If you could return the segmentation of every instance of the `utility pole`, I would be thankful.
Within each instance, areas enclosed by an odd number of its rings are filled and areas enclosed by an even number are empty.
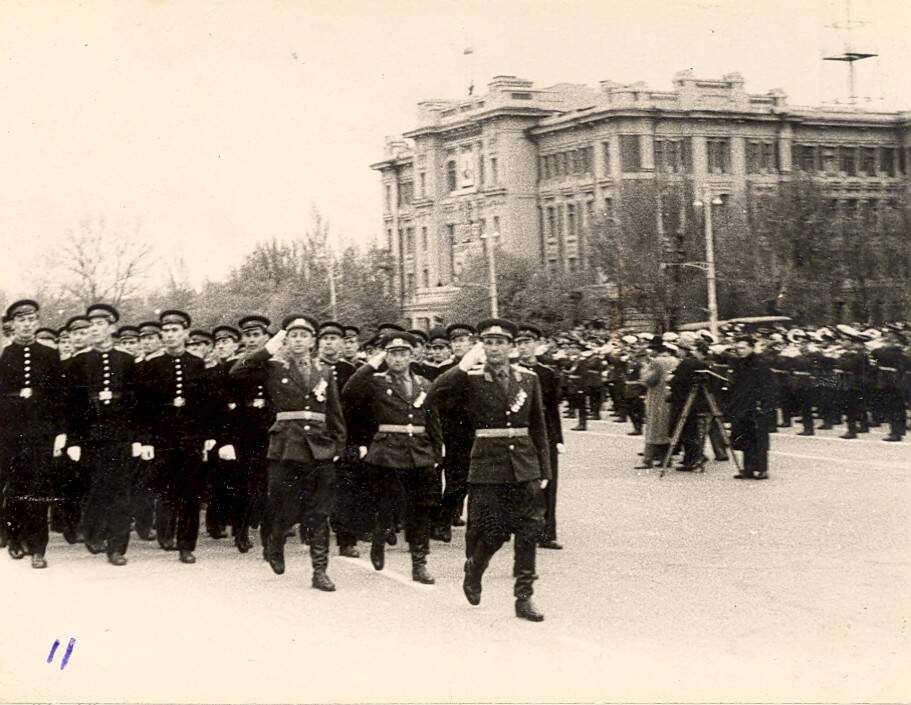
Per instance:
[[[491,317],[498,318],[498,297],[496,275],[496,265],[494,249],[497,241],[499,237],[499,233],[493,233],[490,235],[482,235],[486,240],[486,245],[488,265],[488,284],[490,307]]]
[[[331,249],[328,250],[328,276],[330,303],[330,313],[332,320],[337,320],[338,316],[337,311],[337,301],[335,275],[335,261]]]

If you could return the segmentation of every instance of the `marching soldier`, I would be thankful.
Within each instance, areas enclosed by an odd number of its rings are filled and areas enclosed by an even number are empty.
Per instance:
[[[466,535],[466,560],[463,590],[470,604],[480,604],[483,574],[491,558],[507,539],[514,533],[515,609],[517,617],[541,622],[545,616],[532,604],[536,549],[543,523],[544,500],[542,491],[550,477],[549,448],[539,383],[534,373],[509,364],[509,352],[518,330],[512,322],[501,319],[488,319],[478,324],[480,342],[464,355],[456,367],[441,375],[432,386],[428,403],[465,408],[474,431],[474,441],[470,456],[468,525]]]
[[[125,565],[131,523],[130,474],[131,459],[141,453],[136,423],[135,362],[129,353],[114,348],[113,335],[119,314],[114,307],[104,304],[94,304],[87,309],[86,316],[91,322],[92,348],[74,356],[67,371],[69,394],[68,414],[69,420],[67,453],[72,460],[82,465],[88,478],[88,486],[83,513],[83,528],[86,546],[91,554],[106,552],[108,561],[115,566]]]
[[[226,402],[236,404],[233,432],[233,448],[238,477],[235,486],[235,500],[232,504],[231,519],[235,545],[240,553],[247,553],[252,547],[249,532],[251,527],[259,526],[264,559],[271,530],[270,517],[267,511],[269,430],[275,420],[275,412],[267,386],[268,377],[267,370],[261,366],[255,366],[236,376],[233,371],[241,358],[235,358],[227,363],[229,376],[228,385],[230,390]],[[249,356],[262,350],[269,339],[270,320],[264,316],[256,314],[243,317],[236,324],[241,333],[245,355]],[[220,453],[229,451],[225,447]]]
[[[842,404],[846,417],[847,431],[839,437],[843,439],[856,439],[858,431],[866,425],[867,417],[865,390],[869,387],[868,380],[871,376],[872,370],[868,361],[864,344],[866,336],[847,325],[840,325],[839,330],[847,339],[847,350],[838,361],[838,368],[842,398]]]
[[[389,334],[380,352],[376,353],[352,376],[344,395],[371,417],[369,424],[377,429],[369,444],[360,448],[368,484],[369,512],[374,518],[371,552],[371,562],[376,570],[383,570],[386,532],[391,525],[399,496],[405,495],[405,531],[412,559],[412,580],[425,584],[435,583],[426,566],[432,509],[440,492],[440,474],[438,468],[442,451],[442,438],[437,411],[424,406],[431,383],[411,370],[412,355],[417,341],[410,332]],[[385,361],[387,370],[379,371]]]
[[[900,442],[906,433],[905,404],[903,393],[903,385],[907,362],[901,344],[906,341],[899,331],[889,328],[885,336],[886,344],[871,353],[877,368],[877,388],[884,419],[889,425],[889,434],[881,440],[890,442]]]
[[[40,305],[31,299],[13,302],[6,310],[6,319],[12,323],[13,339],[0,356],[0,441],[3,465],[0,486],[5,485],[5,514],[9,555],[16,560],[30,553],[32,567],[38,569],[47,568],[45,555],[48,539],[48,504],[52,491],[49,472],[52,456],[60,454],[66,442],[62,420],[60,394],[63,379],[61,363],[56,351],[37,343],[35,333],[38,327]]]
[[[551,480],[544,489],[546,503],[545,507],[544,528],[539,541],[539,548],[562,550],[562,545],[557,542],[556,519],[555,515],[558,479],[558,456],[565,451],[562,432],[562,422],[560,412],[560,403],[562,398],[560,374],[537,360],[534,347],[539,344],[541,337],[541,330],[529,323],[519,326],[516,342],[519,353],[519,363],[536,374],[541,388],[543,409],[547,431],[551,476]]]
[[[164,353],[146,358],[141,369],[141,410],[146,438],[141,453],[144,460],[155,460],[157,465],[159,499],[156,517],[157,540],[164,550],[178,550],[180,562],[189,564],[197,562],[194,555],[199,531],[200,498],[204,480],[202,463],[203,455],[214,447],[207,410],[205,367],[201,359],[187,351],[185,345],[192,318],[187,313],[177,310],[166,310],[159,315]]]
[[[329,535],[328,518],[333,510],[335,473],[333,462],[343,451],[345,442],[344,422],[332,369],[310,356],[318,326],[314,318],[303,315],[291,315],[283,321],[281,330],[260,349],[245,354],[238,359],[231,371],[232,375],[240,378],[253,372],[265,371],[267,393],[275,411],[275,421],[269,431],[268,466],[268,509],[270,534],[267,545],[267,559],[276,575],[285,571],[284,545],[287,533],[299,516],[301,497],[304,497],[306,524],[310,531],[310,555],[313,568],[312,587],[325,591],[334,591],[335,587],[327,574],[329,551]],[[286,344],[281,358],[276,357]]]
[[[461,517],[466,496],[470,461],[469,457],[473,441],[473,431],[466,410],[455,405],[446,405],[440,408],[440,416],[446,453],[444,460],[445,485],[431,538],[450,543],[452,526],[465,526]],[[456,365],[458,361],[471,347],[475,329],[468,324],[456,323],[447,327],[446,331],[453,356],[451,361],[440,366],[439,374]]]

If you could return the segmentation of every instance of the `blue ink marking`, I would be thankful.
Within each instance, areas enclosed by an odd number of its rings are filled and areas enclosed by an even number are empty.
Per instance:
[[[73,650],[76,639],[74,638],[70,638],[67,646],[61,663],[60,670],[63,670],[67,665]]]
[[[55,639],[49,652],[46,663],[51,664],[55,656],[56,651],[58,648],[60,643],[58,639]]]

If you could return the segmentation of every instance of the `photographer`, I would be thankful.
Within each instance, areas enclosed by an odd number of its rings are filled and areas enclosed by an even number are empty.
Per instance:
[[[709,383],[704,373],[709,369],[706,359],[709,349],[707,341],[699,339],[695,341],[689,351],[688,356],[684,358],[676,369],[669,385],[670,393],[672,429],[676,427],[683,413],[687,397],[696,385]],[[692,471],[704,462],[702,445],[699,441],[699,417],[711,413],[704,394],[697,393],[689,410],[682,431],[679,442],[683,450],[682,463],[675,469],[681,471]]]

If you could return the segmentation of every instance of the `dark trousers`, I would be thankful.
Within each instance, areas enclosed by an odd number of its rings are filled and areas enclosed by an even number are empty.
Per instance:
[[[355,448],[353,452],[349,452],[346,460],[339,461],[336,466],[336,500],[332,523],[336,536],[336,542],[339,547],[356,545],[359,537],[372,529],[372,518],[365,509],[367,503],[365,495],[366,485],[364,465],[356,457],[357,452]]]
[[[600,414],[604,399],[604,387],[601,386],[587,388],[587,393],[589,408],[589,413],[592,418],[596,419],[600,419]]]
[[[76,463],[72,461],[65,454],[60,457],[53,459],[55,474],[54,486],[57,499],[51,508],[52,528],[56,531],[62,532],[69,542],[74,542],[80,528],[86,485],[86,474],[83,462]]]
[[[41,436],[33,438],[23,438],[14,436],[3,439],[6,444],[3,453],[3,458],[6,464],[5,473],[7,478],[5,500],[6,517],[10,544],[19,547],[32,554],[44,555],[49,538],[48,523],[48,508],[53,495],[51,478],[53,473],[53,436]]]
[[[452,525],[454,521],[461,517],[468,490],[467,480],[470,462],[470,448],[455,448],[451,449],[447,447],[447,456],[444,460],[443,469],[445,484],[439,506],[437,521],[437,526],[444,527]]]
[[[131,445],[125,442],[83,447],[81,460],[89,479],[83,515],[83,529],[87,543],[107,543],[107,552],[109,556],[115,553],[125,554],[128,546],[131,520],[130,485]]]
[[[559,455],[557,451],[555,443],[549,443],[549,449],[550,461],[552,476],[547,486],[544,490],[545,503],[544,522],[544,526],[541,537],[542,541],[557,541],[556,518],[556,507],[558,480],[558,461]]]
[[[183,551],[194,551],[198,538],[203,478],[202,469],[202,440],[168,448],[155,447],[157,465],[156,469],[158,476],[156,482],[159,493],[159,499],[156,517],[156,528],[159,542],[166,543],[176,538],[177,549]]]
[[[239,458],[233,465],[232,470],[235,474],[231,486],[233,500],[229,511],[234,537],[249,539],[249,528],[259,526],[261,541],[265,547],[271,532],[270,518],[267,510],[268,484],[268,467],[266,438],[262,444],[254,443],[234,446]]]
[[[769,435],[765,425],[766,421],[762,418],[745,417],[733,421],[731,426],[732,444],[733,449],[743,451],[743,474],[764,473],[768,472]]]
[[[587,409],[587,396],[585,390],[583,389],[572,393],[570,397],[570,406],[576,413],[578,420],[578,428],[582,429],[586,429],[588,416]]]
[[[137,532],[148,533],[153,529],[156,498],[156,493],[152,485],[154,461],[145,461],[139,458],[133,458],[130,466],[131,484],[130,496],[131,506],[131,511]]]
[[[469,490],[469,502],[468,523],[466,534],[466,554],[473,569],[478,575],[483,573],[492,557],[508,539],[511,533],[515,536],[514,547],[514,565],[516,577],[513,596],[522,599],[531,598],[533,591],[537,543],[544,523],[545,499],[538,481],[520,483],[502,484],[471,484]]]
[[[438,467],[404,468],[393,468],[371,465],[365,465],[367,513],[374,518],[374,538],[381,540],[387,530],[393,523],[399,496],[405,496],[405,511],[404,518],[406,538],[413,550],[418,549],[426,549],[429,541],[431,513],[440,492],[440,475]]]
[[[229,515],[230,490],[228,486],[232,468],[236,461],[225,461],[217,457],[217,451],[214,449],[208,453],[208,458],[203,465],[205,479],[205,499],[206,503],[205,522],[206,529],[210,536],[219,534],[225,529],[229,522]]]
[[[287,532],[301,518],[304,525],[328,544],[328,517],[333,513],[335,497],[335,469],[332,461],[317,461],[310,463],[293,461],[269,460],[268,465],[268,482],[266,514],[270,528],[267,548],[271,555],[282,555]],[[311,547],[314,539],[311,534]]]
[[[627,400],[627,406],[628,414],[635,431],[640,432],[642,431],[644,420],[644,397],[635,397]]]

